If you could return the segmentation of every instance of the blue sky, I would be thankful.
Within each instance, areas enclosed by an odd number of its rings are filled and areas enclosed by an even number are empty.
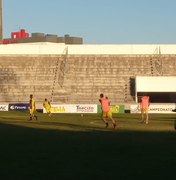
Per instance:
[[[8,39],[11,35],[11,32],[19,31],[20,28],[25,29],[28,33],[39,32],[47,34],[55,34],[59,36],[63,36],[67,33],[71,36],[83,37],[83,44],[176,44],[176,0],[2,0],[3,26],[3,37]]]

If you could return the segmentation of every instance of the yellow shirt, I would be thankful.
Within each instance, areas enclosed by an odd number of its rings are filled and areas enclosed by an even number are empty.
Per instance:
[[[30,109],[35,109],[35,100],[32,98],[30,101]]]
[[[48,101],[44,101],[43,105],[44,103],[45,108],[50,107],[50,106]]]

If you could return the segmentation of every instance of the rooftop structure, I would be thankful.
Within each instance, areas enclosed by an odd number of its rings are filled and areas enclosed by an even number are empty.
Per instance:
[[[57,43],[74,44],[83,44],[83,38],[77,37],[71,37],[71,36],[67,34],[63,37],[59,37],[56,35],[52,34],[36,33],[32,33],[30,38],[29,36],[29,33],[27,33],[26,34],[25,29],[22,29],[18,32],[12,32],[11,34],[11,38],[9,38],[3,39],[3,44],[21,43],[25,43],[42,42],[48,42]]]

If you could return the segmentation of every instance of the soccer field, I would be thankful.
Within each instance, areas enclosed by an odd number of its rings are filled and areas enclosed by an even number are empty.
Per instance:
[[[54,114],[50,117],[43,113],[37,112],[38,120],[28,121],[29,117],[28,112],[0,112],[0,153],[1,157],[0,162],[0,179],[21,179],[26,180],[30,179],[35,180],[51,179],[49,180],[62,179],[118,179],[122,180],[127,179],[141,180],[158,179],[162,180],[171,179],[175,179],[176,161],[176,133],[174,126],[176,114],[149,114],[149,124],[141,124],[140,114],[114,114],[113,116],[117,124],[117,129],[114,131],[112,122],[108,121],[110,126],[106,130],[105,125],[101,119],[99,114],[84,114],[83,117],[78,114]]]

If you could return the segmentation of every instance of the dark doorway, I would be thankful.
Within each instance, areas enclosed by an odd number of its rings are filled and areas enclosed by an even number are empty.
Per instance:
[[[138,97],[143,96],[144,93],[148,96],[149,96],[150,100],[150,102],[155,103],[176,103],[176,93],[172,92],[139,92],[137,94]]]

